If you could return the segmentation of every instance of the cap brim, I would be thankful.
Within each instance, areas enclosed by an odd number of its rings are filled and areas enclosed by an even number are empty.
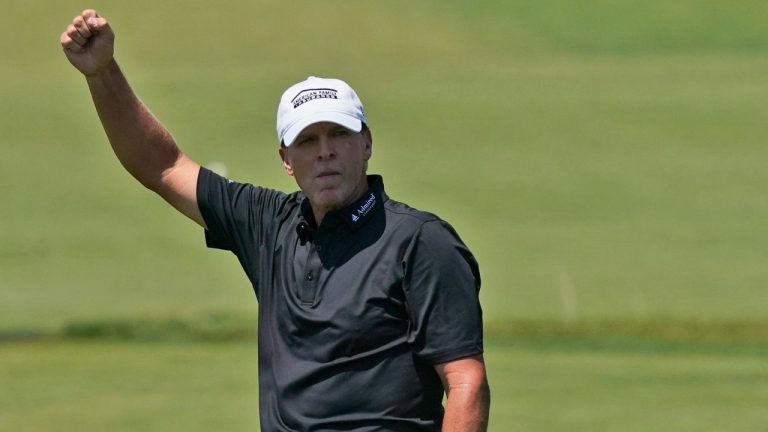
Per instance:
[[[306,127],[319,122],[331,122],[342,126],[355,132],[360,132],[362,129],[362,120],[345,113],[333,111],[334,112],[319,112],[307,117],[303,118],[290,127],[283,136],[282,143],[286,146],[290,146],[294,142],[296,138]]]

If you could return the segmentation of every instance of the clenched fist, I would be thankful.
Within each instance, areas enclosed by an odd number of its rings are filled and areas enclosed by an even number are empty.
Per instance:
[[[73,66],[86,76],[97,74],[113,60],[115,36],[106,19],[100,16],[95,10],[87,9],[74,18],[72,22],[61,35],[60,40],[66,56]]]

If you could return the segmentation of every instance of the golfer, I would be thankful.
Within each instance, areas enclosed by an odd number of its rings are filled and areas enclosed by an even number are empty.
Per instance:
[[[106,20],[91,9],[77,15],[60,38],[67,58],[85,77],[102,124],[116,156],[130,174],[204,229],[207,246],[234,252],[251,283],[258,301],[259,386],[262,431],[486,431],[490,398],[483,358],[481,310],[478,299],[480,280],[477,262],[450,225],[431,213],[421,212],[388,197],[382,177],[366,173],[372,150],[372,132],[357,93],[342,80],[311,77],[286,89],[277,111],[278,152],[287,175],[294,176],[300,191],[288,194],[226,179],[200,166],[180,151],[170,133],[135,95],[113,57],[114,34]]]

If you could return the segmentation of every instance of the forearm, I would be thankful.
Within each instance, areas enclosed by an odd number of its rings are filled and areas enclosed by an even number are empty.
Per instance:
[[[85,75],[99,117],[114,152],[127,171],[148,188],[156,190],[161,186],[164,173],[173,166],[183,156],[169,132],[152,114],[134,93],[116,62],[113,60],[97,74]]]
[[[487,431],[490,402],[490,391],[486,380],[484,378],[481,383],[473,384],[460,384],[448,388],[447,393],[447,400],[443,422],[442,432],[483,432]]]

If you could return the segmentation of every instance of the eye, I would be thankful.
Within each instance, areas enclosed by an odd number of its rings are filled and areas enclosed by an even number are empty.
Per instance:
[[[336,129],[332,132],[333,137],[334,136],[346,136],[350,134],[350,131],[347,129],[343,127],[340,127]]]
[[[295,144],[300,146],[303,145],[309,144],[314,141],[314,137],[310,136],[307,136],[303,137],[299,137],[295,142]]]

